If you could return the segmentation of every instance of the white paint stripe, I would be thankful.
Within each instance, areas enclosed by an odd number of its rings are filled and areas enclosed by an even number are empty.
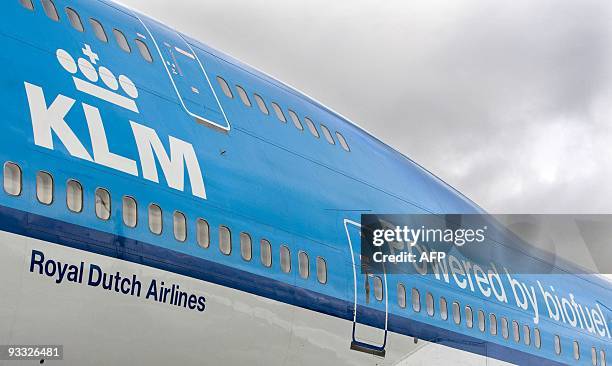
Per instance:
[[[83,80],[76,77],[73,77],[74,82],[77,89],[78,90],[104,100],[108,102],[127,109],[132,111],[136,113],[140,113],[134,100],[128,98]]]
[[[180,48],[175,46],[175,50],[184,55],[194,60],[195,60],[195,56],[191,53]]]

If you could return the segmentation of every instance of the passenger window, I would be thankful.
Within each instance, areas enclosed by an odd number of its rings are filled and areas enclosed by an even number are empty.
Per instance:
[[[327,265],[325,260],[321,257],[317,257],[317,278],[318,282],[322,284],[326,284],[327,282]]]
[[[196,222],[196,233],[198,245],[203,248],[208,248],[210,244],[210,240],[209,225],[207,221],[199,217]]]
[[[493,335],[497,335],[497,322],[496,317],[494,314],[490,314],[489,319],[490,317],[490,334]]]
[[[133,228],[137,226],[137,221],[138,217],[137,210],[137,203],[135,199],[129,196],[123,196],[122,201],[122,211],[123,223],[127,226]]]
[[[465,317],[466,325],[468,328],[472,328],[473,326],[473,312],[471,307],[470,306],[466,306],[465,311]]]
[[[606,366],[606,355],[605,350],[601,350],[600,353],[601,364],[602,366]]]
[[[264,239],[261,239],[260,243],[260,247],[261,263],[266,267],[271,267],[272,263],[272,255],[271,244],[268,240]]]
[[[479,310],[478,313],[478,327],[481,332],[485,332],[486,327],[485,320],[485,313],[481,310]]]
[[[531,338],[530,327],[527,325],[523,325],[523,337],[525,345],[529,346],[531,343]]]
[[[70,211],[78,213],[82,211],[83,207],[83,191],[82,187],[80,183],[74,180],[69,180],[67,184],[67,188],[66,199],[67,206]]]
[[[8,162],[4,164],[4,189],[6,193],[13,196],[17,196],[21,194],[22,188],[22,173],[21,168],[17,165],[13,163]]]
[[[54,21],[59,21],[59,16],[55,6],[52,0],[42,0],[42,3],[44,11],[47,16]]]
[[[240,234],[240,240],[241,256],[244,260],[249,261],[252,259],[252,240],[249,234],[243,232],[241,233]]]
[[[561,344],[560,337],[557,335],[555,335],[554,338],[554,345],[555,353],[558,355],[560,355],[562,350],[561,349]],[[603,362],[602,363],[603,365]]]
[[[245,106],[251,107],[252,105],[245,90],[240,86],[238,85],[236,85],[236,89],[241,100]]]
[[[412,288],[411,296],[412,298],[412,303],[413,311],[418,312],[420,312],[421,308],[420,298],[420,294],[417,288]]]
[[[573,341],[573,353],[575,361],[580,359],[580,349],[579,344],[577,341]]]
[[[295,112],[291,110],[288,111],[291,119],[295,127],[299,130],[303,130],[303,127],[299,119],[299,118]]]
[[[541,336],[539,328],[534,328],[534,343],[537,349],[541,348]]]
[[[174,236],[176,240],[182,242],[186,241],[187,237],[187,221],[185,215],[181,212],[175,211],[173,215],[173,226]]]
[[[34,6],[32,0],[19,0],[22,6],[29,10],[34,10]]]
[[[509,337],[509,327],[508,320],[504,317],[502,317],[501,320],[502,332],[502,336],[504,339],[508,339]]]
[[[232,248],[231,243],[231,233],[229,228],[225,226],[220,226],[219,231],[219,247],[221,252],[225,255],[230,255],[231,253]]]
[[[440,301],[440,315],[442,320],[446,320],[448,319],[448,315],[447,302],[445,298],[441,296]]]
[[[332,145],[335,145],[335,142],[329,130],[325,125],[321,124],[320,126],[323,132],[323,134],[328,143]]]
[[[149,49],[146,43],[143,41],[139,39],[134,39],[135,44],[136,44],[140,54],[144,60],[150,63],[153,63],[153,59]]]
[[[520,340],[520,327],[517,321],[515,319],[512,323],[514,341],[518,343]]]
[[[53,180],[52,176],[48,173],[42,171],[38,171],[36,178],[36,192],[37,198],[40,203],[48,205],[53,202],[54,188]]]
[[[228,98],[232,99],[233,97],[233,95],[229,86],[225,79],[219,76],[216,77],[218,83],[220,86],[223,92]]]
[[[307,117],[305,117],[304,120],[306,123],[312,135],[318,138],[320,137],[319,133],[311,119]]]
[[[97,217],[103,220],[109,220],[111,213],[111,199],[110,194],[107,190],[102,188],[98,188],[95,192],[95,212]]]
[[[103,25],[98,21],[96,19],[90,18],[90,23],[94,31],[94,33],[99,40],[105,43],[109,41],[103,27]]]
[[[288,247],[284,245],[281,245],[280,250],[280,263],[282,272],[287,273],[291,272],[291,262],[290,251]]]
[[[378,276],[374,276],[373,280],[374,284],[374,293],[376,300],[381,301],[382,301],[384,296],[383,285],[382,279]]]
[[[597,352],[595,347],[592,347],[591,350],[591,354],[592,364],[593,366],[597,366]]]
[[[426,295],[426,306],[427,312],[429,316],[434,316],[435,312],[435,308],[433,295],[432,294],[428,292]]]
[[[304,279],[307,279],[309,276],[309,258],[306,252],[302,251],[298,251],[298,268],[300,276]]]
[[[80,17],[78,13],[73,9],[69,7],[68,6],[65,10],[68,17],[70,23],[73,28],[80,32],[84,32],[84,28]]]
[[[148,214],[149,228],[151,232],[157,235],[161,234],[163,229],[162,210],[158,205],[154,204],[150,204],[148,210]]]
[[[460,306],[458,302],[453,302],[452,306],[453,318],[454,322],[458,325],[461,323]]]
[[[116,29],[113,29],[113,33],[118,44],[120,48],[126,52],[130,53],[131,49],[127,40],[124,34],[120,31]]]
[[[350,149],[343,135],[338,132],[335,133],[341,146],[345,151],[350,152]]]
[[[269,115],[269,111],[263,99],[258,94],[254,94],[255,99],[258,106],[261,112],[267,115]]]
[[[282,110],[278,104],[274,102],[271,103],[277,117],[281,122],[286,123],[286,118]]]
[[[398,283],[397,290],[398,300],[398,304],[400,308],[405,308],[406,306],[406,292],[405,287],[402,283]]]

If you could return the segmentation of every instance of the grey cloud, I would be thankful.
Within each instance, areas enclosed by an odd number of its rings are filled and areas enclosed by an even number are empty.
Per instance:
[[[610,212],[612,207],[612,106],[612,21],[612,2],[599,0],[432,1],[324,1],[236,0],[214,1],[188,0],[122,0],[127,4],[153,16],[302,90],[342,113],[415,160],[489,210],[495,212]]]

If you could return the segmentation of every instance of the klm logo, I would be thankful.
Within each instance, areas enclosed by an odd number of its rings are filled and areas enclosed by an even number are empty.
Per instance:
[[[43,89],[39,86],[25,82],[25,87],[31,114],[34,139],[36,145],[54,150],[53,135],[54,133],[72,156],[108,167],[135,176],[140,175],[135,161],[110,151],[104,126],[99,109],[86,103],[82,103],[91,141],[92,155],[88,152],[82,143],[66,122],[66,117],[72,109],[76,101],[66,96],[59,94],[52,103],[48,104]],[[184,172],[187,171],[194,196],[206,199],[205,187],[199,163],[192,145],[175,137],[169,136],[169,153],[164,147],[155,130],[130,120],[140,160],[142,175],[145,179],[159,183],[159,174],[156,164],[156,158],[169,187],[183,191],[185,182]],[[134,83],[125,75],[116,76],[107,68],[103,66],[96,67],[99,57],[91,49],[87,44],[83,50],[84,58],[80,58],[76,61],[69,53],[59,48],[56,53],[59,64],[71,75],[77,90],[138,114],[139,110],[136,103],[139,93]],[[78,75],[79,70],[82,76]]]

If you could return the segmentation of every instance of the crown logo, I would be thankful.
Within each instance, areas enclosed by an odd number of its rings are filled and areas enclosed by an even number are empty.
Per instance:
[[[68,72],[73,75],[73,79],[76,89],[90,95],[139,114],[135,101],[138,97],[138,91],[134,83],[126,75],[121,75],[117,78],[109,69],[103,66],[96,67],[99,57],[96,53],[94,53],[89,45],[85,44],[82,50],[84,57],[80,57],[77,61],[66,51],[62,49],[56,50],[56,56],[61,66]],[[75,76],[79,70],[86,79]],[[96,84],[101,79],[105,87]],[[125,95],[118,93],[120,87]]]

